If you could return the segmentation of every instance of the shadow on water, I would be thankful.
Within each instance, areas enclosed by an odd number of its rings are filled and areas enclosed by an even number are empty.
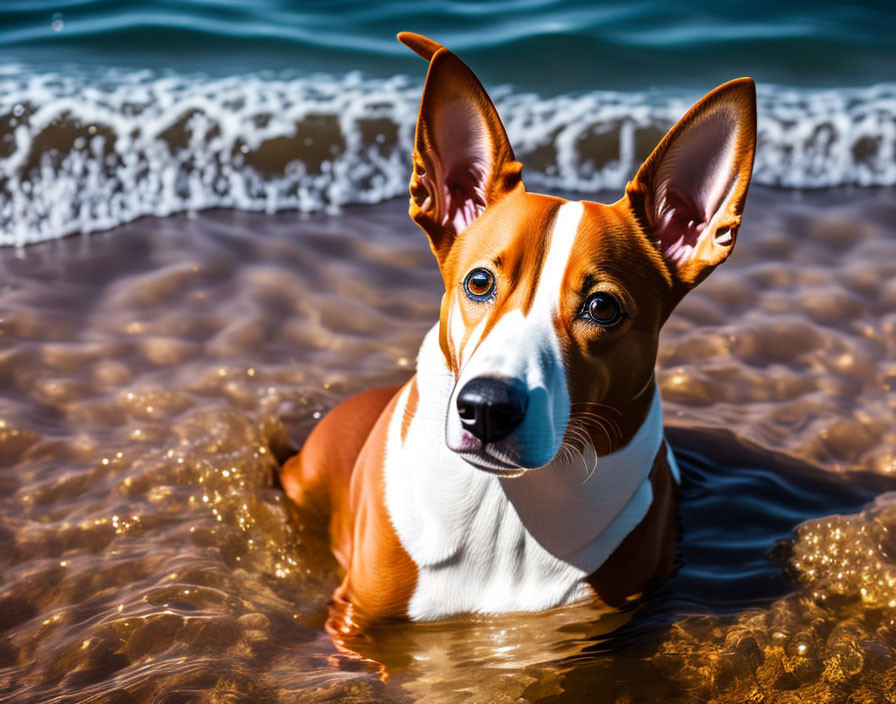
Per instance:
[[[729,431],[718,429],[666,428],[666,434],[674,449],[683,476],[678,509],[679,528],[678,567],[674,574],[650,592],[634,610],[634,619],[588,651],[601,652],[653,638],[652,633],[685,615],[698,614],[725,616],[753,608],[767,607],[771,602],[795,591],[797,587],[789,575],[786,564],[795,528],[804,521],[835,514],[856,512],[883,492],[896,490],[896,479],[863,471],[838,474],[816,468],[810,464],[750,444]]]

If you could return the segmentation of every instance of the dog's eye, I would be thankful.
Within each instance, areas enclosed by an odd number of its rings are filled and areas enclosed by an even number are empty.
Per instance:
[[[622,317],[622,313],[619,305],[616,299],[610,294],[603,292],[598,292],[593,294],[587,299],[583,308],[583,313],[587,318],[601,326],[610,326],[616,324]]]
[[[476,268],[469,272],[464,281],[464,289],[469,298],[476,301],[484,301],[488,299],[494,291],[495,287],[495,277],[491,272],[483,268]]]

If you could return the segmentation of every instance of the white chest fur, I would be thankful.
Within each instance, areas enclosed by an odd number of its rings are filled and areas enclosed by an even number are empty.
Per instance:
[[[548,467],[517,478],[501,478],[476,469],[450,451],[444,443],[444,414],[451,390],[434,329],[428,334],[421,349],[418,376],[419,405],[402,442],[401,423],[409,389],[402,391],[387,436],[385,476],[387,510],[402,544],[418,568],[418,581],[409,605],[409,616],[414,620],[434,620],[461,613],[497,613],[541,610],[582,599],[590,592],[584,579],[598,568],[647,513],[653,497],[648,475],[662,440],[662,419],[658,395],[654,400],[650,412],[632,442],[620,451],[594,461],[585,454],[584,463]]]

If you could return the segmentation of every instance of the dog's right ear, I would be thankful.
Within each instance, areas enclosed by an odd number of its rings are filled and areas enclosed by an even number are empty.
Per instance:
[[[503,126],[489,97],[471,70],[453,54],[436,43],[418,35],[402,35],[398,37],[423,57],[434,48],[423,93],[416,130],[412,177],[410,183],[410,217],[427,233],[433,250],[440,263],[444,260],[455,238],[480,216],[486,207],[521,185],[521,165],[515,159]]]

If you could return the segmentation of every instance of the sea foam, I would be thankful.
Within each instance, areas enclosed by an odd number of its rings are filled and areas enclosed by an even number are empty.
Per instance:
[[[350,203],[374,203],[406,193],[414,129],[421,88],[420,81],[407,78],[371,79],[358,75],[298,77],[258,74],[222,78],[121,70],[44,70],[8,65],[0,67],[0,245],[19,245],[108,228],[139,217],[219,207],[268,212],[333,210]],[[501,86],[491,91],[530,186],[586,193],[621,188],[664,133],[699,96],[675,92],[591,92],[547,98]],[[759,142],[753,182],[785,188],[819,188],[845,185],[876,186],[896,185],[896,83],[861,88],[806,90],[759,85]]]

